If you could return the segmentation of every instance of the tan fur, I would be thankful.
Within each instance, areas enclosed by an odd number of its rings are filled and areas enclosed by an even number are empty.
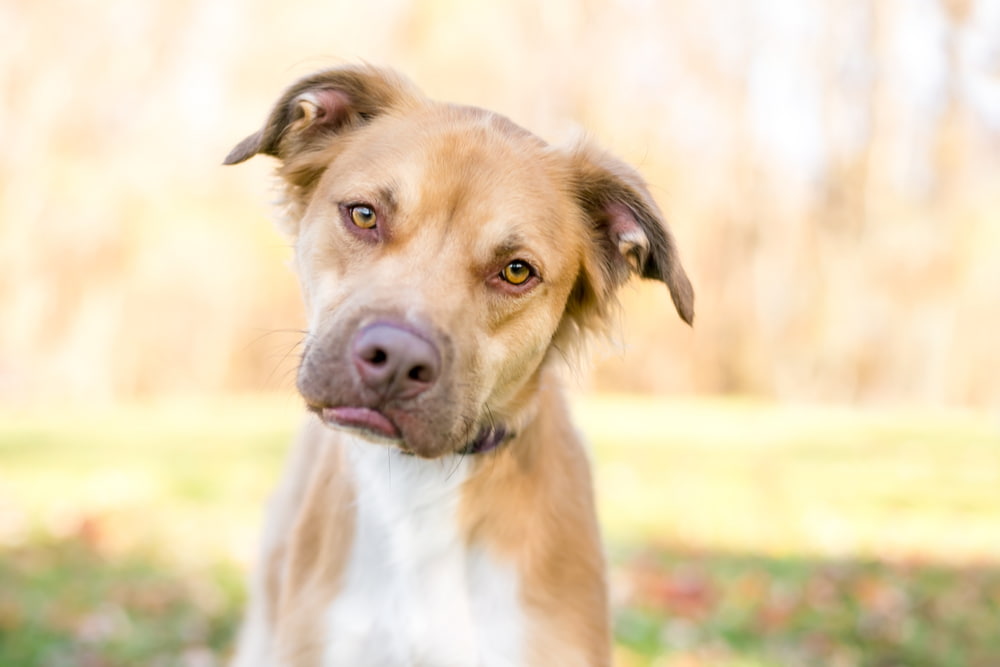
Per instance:
[[[262,130],[240,143],[226,160],[234,164],[262,152],[278,158],[311,331],[299,373],[299,390],[318,415],[330,406],[376,404],[402,433],[395,445],[419,458],[434,459],[464,450],[485,429],[500,425],[514,436],[495,450],[470,455],[472,464],[460,495],[459,532],[465,544],[485,549],[518,571],[528,630],[526,657],[529,665],[609,665],[610,635],[604,566],[586,456],[572,428],[557,384],[554,360],[587,331],[600,330],[618,288],[632,273],[666,282],[682,319],[691,322],[694,298],[663,217],[636,172],[591,147],[554,148],[508,120],[485,110],[433,103],[396,74],[364,66],[324,71],[295,84],[279,101]],[[337,596],[354,533],[356,485],[342,448],[340,432],[311,419],[301,436],[265,531],[264,561],[241,644],[239,665],[320,665],[325,645],[324,611]],[[384,319],[414,329],[438,351],[443,371],[430,390],[406,401],[372,398],[352,367],[349,343],[362,328]],[[533,264],[540,278],[520,292],[497,278],[502,268],[515,258]],[[365,232],[345,220],[345,206],[360,201],[378,211],[378,228]]]
[[[316,624],[329,600],[335,595],[354,525],[352,512],[353,490],[350,479],[345,473],[343,453],[336,445],[324,442],[332,439],[327,433],[316,433],[313,442],[320,443],[307,475],[296,480],[305,483],[305,492],[295,516],[281,561],[271,563],[280,574],[268,589],[272,599],[277,601],[277,612],[272,621],[277,639],[275,652],[278,664],[311,665],[318,664],[322,643]],[[307,428],[316,428],[313,421]]]
[[[596,520],[587,458],[573,429],[554,374],[548,373],[539,380],[534,409],[545,418],[533,420],[520,436],[515,447],[506,447],[482,462],[468,483],[463,500],[463,525],[470,541],[483,541],[515,561],[525,577],[525,588],[537,630],[531,640],[532,664],[547,665],[558,655],[563,665],[605,665],[610,644],[603,559]]]

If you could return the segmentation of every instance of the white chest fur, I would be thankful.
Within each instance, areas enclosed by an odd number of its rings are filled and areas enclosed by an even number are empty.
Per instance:
[[[326,620],[328,642],[324,665],[360,667],[503,667],[524,664],[524,619],[516,570],[493,557],[487,550],[467,546],[457,530],[457,513],[460,489],[469,474],[471,460],[451,457],[429,462],[369,443],[351,441],[347,446],[357,490],[356,525],[354,539],[340,594],[329,607]]]

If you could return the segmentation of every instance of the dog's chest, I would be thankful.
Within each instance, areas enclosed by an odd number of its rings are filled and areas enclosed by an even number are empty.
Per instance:
[[[341,590],[328,609],[326,665],[443,667],[475,665],[489,667],[523,664],[524,627],[517,571],[481,548],[469,547],[458,532],[457,517],[459,490],[468,473],[470,460],[425,461],[363,442],[348,444],[357,492],[356,527]]]

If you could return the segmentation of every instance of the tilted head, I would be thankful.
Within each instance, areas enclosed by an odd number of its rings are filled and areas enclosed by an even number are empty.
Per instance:
[[[278,159],[309,323],[309,337],[299,370],[297,386],[308,404],[330,425],[353,429],[372,439],[385,440],[421,457],[487,449],[514,432],[525,417],[540,370],[554,346],[601,325],[618,287],[633,273],[666,283],[682,320],[693,321],[693,293],[662,215],[635,170],[591,147],[554,148],[502,116],[480,109],[429,101],[406,80],[387,70],[363,66],[328,69],[297,82],[279,100],[262,129],[238,144],[224,162],[233,165],[262,152]]]

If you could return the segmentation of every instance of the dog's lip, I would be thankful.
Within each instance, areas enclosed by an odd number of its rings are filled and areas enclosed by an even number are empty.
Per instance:
[[[400,429],[384,414],[374,409],[356,406],[341,406],[339,407],[324,407],[319,412],[321,418],[327,425],[361,429],[385,438],[394,439],[401,439]]]

